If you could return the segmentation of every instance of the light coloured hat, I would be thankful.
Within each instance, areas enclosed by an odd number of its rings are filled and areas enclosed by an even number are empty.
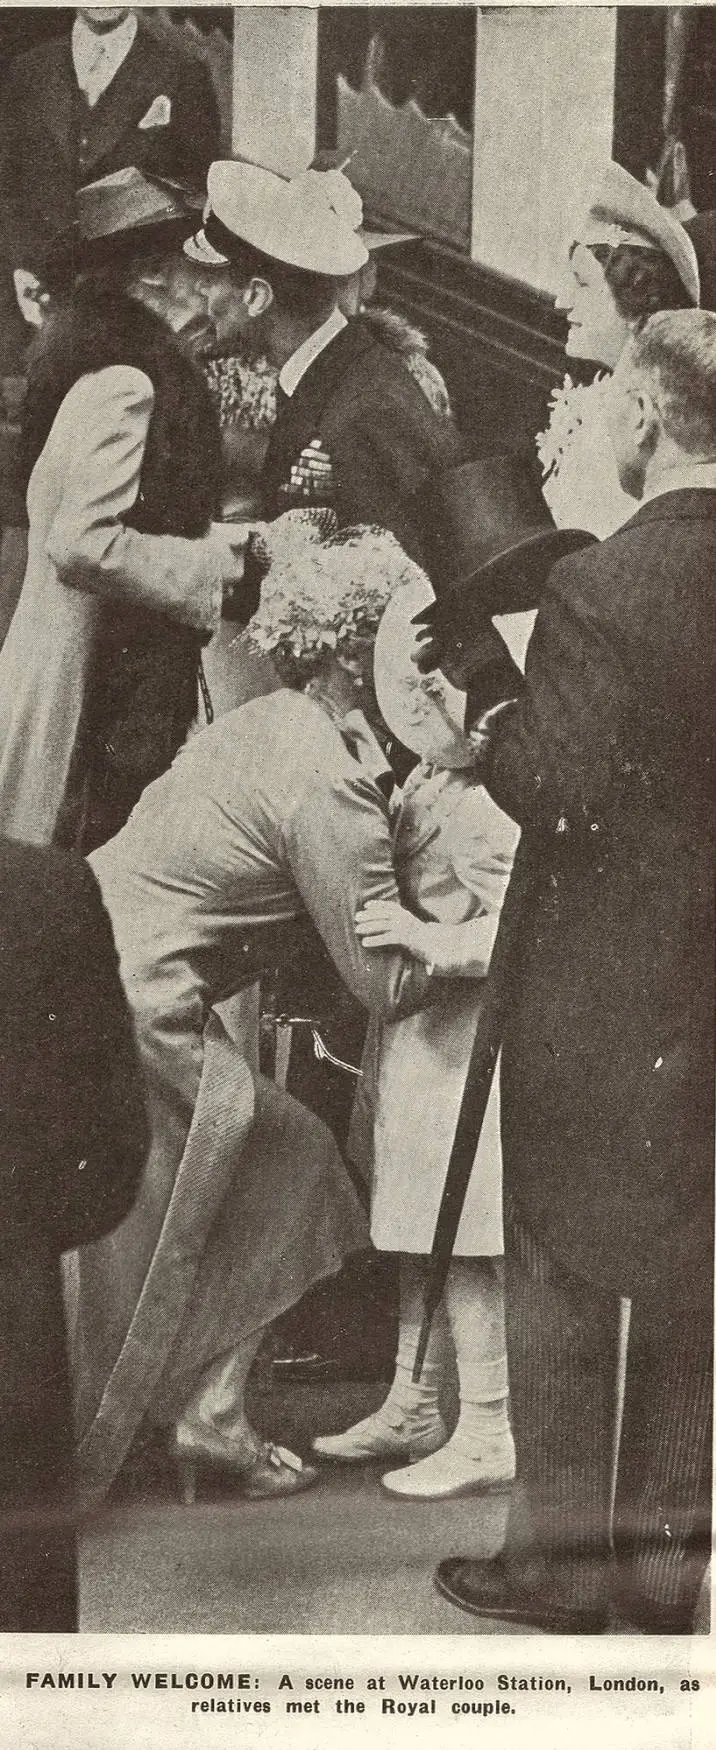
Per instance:
[[[360,212],[355,221],[356,230],[370,252],[420,239],[420,233],[413,231],[392,231],[367,227],[363,222],[362,211],[362,199],[355,189],[355,184],[349,183],[360,204]],[[347,156],[341,154],[340,150],[329,150],[321,148],[316,154],[307,174],[317,172],[341,174],[345,183],[351,180],[344,174],[356,156],[356,151],[351,151]]]
[[[665,208],[661,206],[649,189],[617,163],[608,161],[594,188],[583,227],[580,225],[579,239],[584,245],[607,244],[611,246],[627,243],[662,251],[672,262],[692,303],[698,307],[700,300],[699,268],[695,248],[683,225]]]
[[[374,658],[374,684],[380,712],[389,729],[409,749],[428,763],[458,770],[474,761],[474,752],[464,732],[468,692],[452,684],[438,667],[425,676],[417,668],[415,658],[420,648],[419,629],[415,624],[434,601],[434,593],[425,575],[416,574],[397,590],[384,612],[376,635]],[[495,614],[493,623],[503,638],[513,662],[524,672],[527,650],[536,619],[536,610]]]
[[[377,631],[374,656],[374,685],[379,709],[390,731],[411,751],[429,763],[455,769],[468,766],[475,757],[464,731],[467,694],[451,684],[439,669],[428,676],[420,674],[413,659],[418,650],[418,637],[411,618],[434,600],[433,592],[426,577],[421,576],[410,580],[396,592],[386,608]]]
[[[184,246],[189,258],[216,267],[229,265],[237,243],[245,243],[278,262],[310,272],[338,278],[349,277],[368,262],[368,250],[355,229],[362,217],[361,199],[341,172],[306,172],[289,180],[256,165],[223,160],[212,163],[207,180],[208,197],[203,226]]]
[[[357,231],[370,254],[383,248],[395,246],[420,239],[420,233],[414,232],[386,232],[368,228],[362,224]]]

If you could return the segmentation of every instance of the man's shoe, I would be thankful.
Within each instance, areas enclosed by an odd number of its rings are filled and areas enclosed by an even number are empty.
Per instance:
[[[436,1570],[435,1583],[439,1592],[456,1606],[475,1615],[540,1629],[546,1633],[571,1635],[603,1633],[608,1625],[608,1612],[606,1607],[587,1610],[569,1610],[551,1602],[536,1592],[531,1595],[518,1587],[507,1564],[499,1556],[489,1561],[455,1557],[443,1560]]]
[[[709,1629],[705,1626],[700,1630],[695,1627],[695,1606],[667,1606],[655,1603],[624,1587],[619,1587],[617,1597],[618,1607],[628,1626],[645,1635],[691,1635],[699,1632],[708,1633]]]

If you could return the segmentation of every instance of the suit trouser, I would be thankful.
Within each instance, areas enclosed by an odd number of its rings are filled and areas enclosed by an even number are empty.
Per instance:
[[[613,1527],[610,1521],[619,1299],[565,1272],[524,1229],[509,1220],[506,1226],[506,1310],[511,1399],[520,1480],[510,1512],[505,1557],[519,1566],[523,1584],[547,1589],[555,1601],[571,1609],[595,1609],[615,1595],[656,1628],[660,1618],[689,1627],[711,1546],[712,1310],[705,1294],[703,1308],[677,1309],[636,1297],[632,1305]]]

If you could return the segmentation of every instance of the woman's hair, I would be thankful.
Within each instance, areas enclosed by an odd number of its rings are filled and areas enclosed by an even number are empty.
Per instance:
[[[597,243],[586,245],[601,265],[618,312],[623,320],[641,327],[651,315],[664,310],[692,307],[688,294],[672,261],[659,249],[632,243]]]

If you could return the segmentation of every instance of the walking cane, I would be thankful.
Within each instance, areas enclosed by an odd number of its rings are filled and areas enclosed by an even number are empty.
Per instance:
[[[423,1318],[412,1376],[414,1382],[419,1383],[434,1315],[443,1293],[475,1157],[502,1037],[513,964],[519,943],[528,895],[534,879],[532,863],[518,854],[506,899],[470,1059],[466,1082],[437,1219],[425,1290]]]

